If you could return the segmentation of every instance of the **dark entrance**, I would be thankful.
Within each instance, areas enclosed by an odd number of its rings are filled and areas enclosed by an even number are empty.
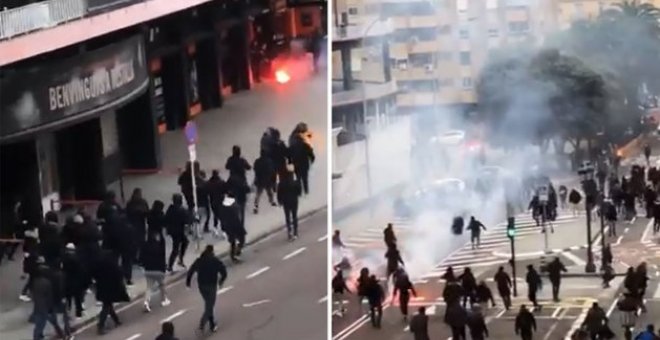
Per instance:
[[[103,174],[103,151],[100,121],[96,118],[67,128],[62,129],[56,132],[57,160],[60,179],[60,194],[63,200],[75,200],[98,199],[103,197],[105,190]]]
[[[28,140],[28,141],[13,143],[0,146],[0,217],[0,228],[12,228],[13,226],[7,224],[11,222],[13,215],[13,207],[19,200],[23,200],[23,206],[31,217],[31,223],[36,223],[40,220],[41,214],[41,196],[39,180],[39,172],[37,156],[36,144],[34,140]]]
[[[166,121],[168,130],[175,130],[184,126],[187,121],[188,109],[187,104],[185,82],[183,71],[183,57],[182,52],[179,52],[161,56],[162,65],[161,72],[162,72],[163,90],[165,103],[164,104]]]

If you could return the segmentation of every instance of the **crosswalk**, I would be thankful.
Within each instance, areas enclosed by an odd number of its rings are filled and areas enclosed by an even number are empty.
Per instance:
[[[506,223],[501,223],[483,233],[479,247],[473,250],[470,243],[464,245],[452,253],[447,257],[431,271],[422,277],[422,279],[439,278],[445,273],[446,269],[450,266],[456,271],[468,267],[474,268],[491,266],[502,263],[506,263],[507,259],[493,255],[493,251],[500,249],[508,245],[510,241],[506,234]],[[538,234],[540,231],[532,217],[528,214],[516,216],[516,238],[520,239],[530,235]],[[563,225],[569,224],[574,222],[581,218],[581,214],[576,215],[570,214],[565,214],[557,217],[556,221],[552,223],[555,230]]]

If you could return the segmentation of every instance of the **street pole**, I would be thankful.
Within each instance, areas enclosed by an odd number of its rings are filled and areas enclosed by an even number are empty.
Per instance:
[[[368,107],[365,75],[364,71],[364,67],[361,67],[361,77],[363,101],[362,102],[362,112],[364,124],[365,145],[365,163],[368,199],[371,199],[373,194],[372,190],[370,162],[369,128],[367,122],[367,111]],[[366,50],[365,41],[367,38],[368,33],[376,23],[383,20],[380,16],[370,23],[363,32],[363,36],[361,41],[362,59],[365,60],[367,55]]]
[[[510,240],[511,254],[511,261],[513,281],[513,296],[517,298],[517,284],[516,267],[515,246],[515,238],[511,236]]]
[[[592,242],[591,223],[591,209],[589,199],[587,180],[583,181],[583,186],[585,193],[585,205],[586,213],[587,235],[587,263],[585,268],[585,272],[590,273],[594,273],[596,270],[595,265],[593,259]]]
[[[601,270],[606,267],[605,266],[605,260],[604,256],[605,250],[605,234],[604,236],[605,228],[604,217],[605,209],[604,211],[605,205],[605,201],[604,190],[603,190],[600,195],[601,200],[600,205],[600,222],[601,244]]]

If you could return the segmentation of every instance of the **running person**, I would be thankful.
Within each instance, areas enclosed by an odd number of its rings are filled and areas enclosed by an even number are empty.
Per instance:
[[[481,229],[486,230],[486,227],[480,221],[476,220],[474,216],[471,216],[470,221],[467,228],[471,231],[471,243],[472,249],[475,249],[479,247],[480,243],[480,237]],[[475,246],[475,242],[476,240],[476,244]]]

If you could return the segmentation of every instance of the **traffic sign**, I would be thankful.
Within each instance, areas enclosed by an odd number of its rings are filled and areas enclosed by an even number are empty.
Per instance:
[[[198,138],[197,127],[194,121],[188,121],[185,126],[184,131],[188,144],[196,144]]]

